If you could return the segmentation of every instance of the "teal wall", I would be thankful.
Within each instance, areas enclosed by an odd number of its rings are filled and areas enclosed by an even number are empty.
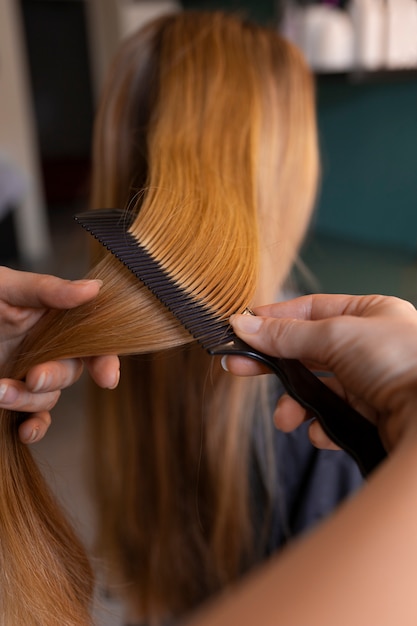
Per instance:
[[[322,160],[322,184],[314,227],[314,232],[347,239],[399,247],[405,250],[415,251],[417,247],[417,74],[400,81],[387,77],[384,82],[363,82],[353,83],[342,77],[318,78],[318,115]]]

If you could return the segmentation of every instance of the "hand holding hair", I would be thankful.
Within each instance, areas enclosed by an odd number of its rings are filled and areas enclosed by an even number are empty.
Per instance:
[[[336,380],[325,378],[340,394],[345,393],[350,403],[372,420],[376,422],[385,445],[389,450],[396,445],[408,424],[402,417],[415,398],[417,347],[417,312],[409,302],[394,297],[376,296],[321,295],[303,296],[291,301],[256,308],[257,317],[236,315],[232,317],[231,323],[236,333],[249,344],[266,353],[282,357],[299,359],[311,368],[333,374]],[[274,418],[276,425],[283,430],[291,430],[296,427],[308,416],[293,400],[286,397],[278,405]],[[259,373],[259,366],[243,359],[227,358],[227,368],[233,373],[243,375]],[[318,423],[314,422],[309,431],[312,441],[319,447],[332,447]]]
[[[6,363],[11,354],[42,315],[49,309],[60,309],[73,308],[91,300],[97,295],[101,285],[99,281],[69,281],[54,276],[18,271],[5,267],[0,267],[0,365]],[[83,361],[75,358],[39,364],[30,369],[24,381],[0,378],[0,407],[32,413],[31,417],[21,424],[19,431],[20,440],[24,443],[32,443],[41,439],[45,434],[51,422],[50,411],[58,401],[61,390],[71,385],[79,379],[83,369]],[[119,378],[119,364],[117,356],[103,356],[85,359],[84,361],[91,376],[98,385],[105,388],[112,388],[116,386]]]

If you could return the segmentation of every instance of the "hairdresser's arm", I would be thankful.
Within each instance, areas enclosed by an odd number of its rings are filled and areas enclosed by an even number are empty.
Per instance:
[[[301,359],[306,363],[333,371],[349,394],[371,409],[370,415],[376,420],[390,453],[387,459],[370,477],[364,487],[314,530],[273,559],[236,589],[191,621],[190,626],[270,625],[297,626],[347,626],[367,624],[413,626],[417,623],[417,599],[415,591],[417,570],[417,313],[412,306],[399,300],[380,297],[315,296],[299,299],[287,304],[258,309],[265,317],[248,321],[239,316],[232,320],[236,333],[255,347],[278,356]],[[229,358],[228,370],[242,370],[244,364]]]
[[[60,309],[73,308],[92,299],[97,295],[101,285],[98,281],[70,281],[61,279],[54,276],[15,271],[5,267],[0,267],[0,366],[6,363],[11,354],[27,333],[48,308]],[[71,385],[80,377],[83,367],[82,361],[74,358],[61,361],[50,362],[35,366],[29,371],[24,382],[7,379],[0,379],[0,407],[33,413],[20,427],[19,434],[22,441],[28,443],[40,440],[46,432],[50,423],[50,410],[57,402],[62,389]],[[85,363],[93,380],[102,387],[111,388],[116,387],[119,377],[119,362],[116,356],[85,359]]]

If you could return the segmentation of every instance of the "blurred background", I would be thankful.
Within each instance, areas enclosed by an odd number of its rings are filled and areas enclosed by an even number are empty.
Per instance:
[[[120,40],[147,20],[162,13],[187,8],[232,10],[280,30],[303,50],[316,78],[319,132],[322,160],[321,184],[315,214],[295,275],[299,289],[359,293],[377,292],[405,297],[417,305],[417,0],[360,0],[316,2],[281,0],[158,1],[122,0],[0,0],[0,263],[19,268],[53,273],[70,278],[81,278],[87,266],[86,238],[71,216],[88,205],[92,124],[105,70]],[[85,433],[85,379],[63,395],[47,437],[33,449],[41,465],[88,545],[93,538],[94,518],[83,469]],[[97,603],[97,625],[102,626],[123,624],[124,609],[99,589]]]

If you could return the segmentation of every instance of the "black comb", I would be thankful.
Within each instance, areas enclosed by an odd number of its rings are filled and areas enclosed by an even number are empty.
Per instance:
[[[263,363],[277,375],[289,395],[299,402],[303,407],[313,413],[328,436],[339,446],[352,456],[358,465],[363,476],[367,476],[386,456],[376,427],[333,392],[299,361],[292,359],[275,358],[256,351],[235,335],[227,320],[222,320],[208,307],[183,291],[173,278],[169,276],[159,262],[153,258],[128,230],[133,218],[123,211],[114,209],[96,210],[76,215],[75,219],[81,225],[143,282],[152,292],[174,315],[199,343],[212,355],[242,355]]]

